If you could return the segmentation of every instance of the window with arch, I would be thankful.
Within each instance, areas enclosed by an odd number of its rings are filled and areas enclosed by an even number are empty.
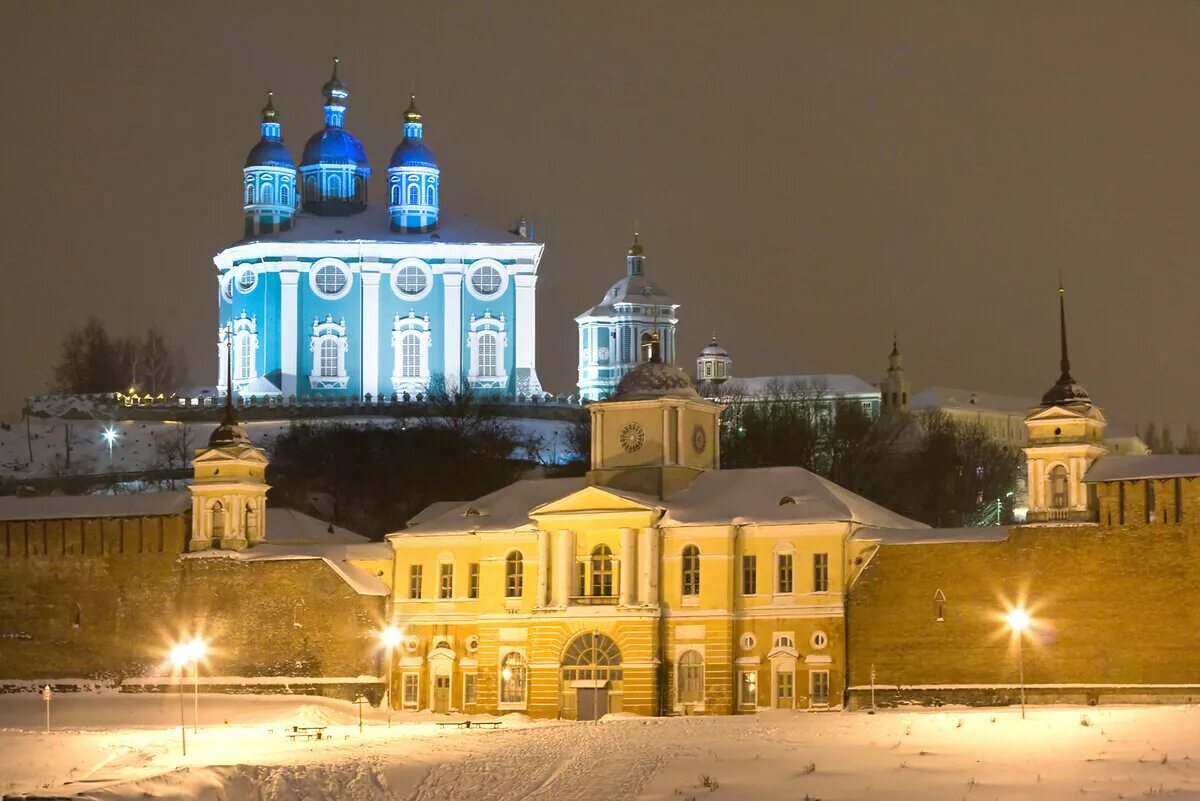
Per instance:
[[[1052,468],[1049,474],[1049,483],[1051,507],[1055,509],[1067,509],[1069,500],[1068,489],[1068,472],[1065,466],[1060,464]]]
[[[249,334],[244,332],[237,335],[236,340],[237,359],[235,363],[235,378],[242,380],[249,380],[253,375],[253,344]]]
[[[393,183],[391,187],[390,198],[390,205],[397,206],[401,204],[401,185]]]
[[[601,632],[584,632],[571,641],[565,649],[561,663],[563,670],[563,681],[568,682],[579,680],[621,681],[622,677],[620,650],[613,639]]]
[[[225,510],[223,504],[219,501],[214,501],[210,509],[211,521],[211,530],[213,539],[222,539],[225,535],[226,529]]]
[[[475,385],[492,388],[501,388],[506,384],[508,377],[505,361],[505,355],[508,344],[504,314],[494,318],[490,312],[486,312],[480,318],[473,315],[470,322],[467,345],[471,355],[468,379]]]
[[[421,345],[419,337],[414,333],[408,333],[401,338],[401,357],[402,363],[401,376],[405,378],[418,378],[421,374],[421,361],[420,357]]]
[[[497,338],[494,333],[486,332],[479,335],[477,340],[478,348],[478,368],[477,375],[486,378],[492,378],[497,375],[498,363],[497,357],[498,355]]]
[[[700,592],[700,553],[698,547],[694,545],[688,545],[683,549],[681,563],[682,595],[686,597],[691,596],[698,596]]]
[[[244,205],[253,205],[255,202],[255,188],[251,178],[245,185],[245,194]]]
[[[520,551],[512,551],[505,558],[505,598],[521,598],[523,591],[523,557]]]
[[[247,501],[244,508],[243,527],[245,535],[247,539],[257,538],[259,534],[259,516],[254,501]]]
[[[396,315],[393,322],[392,343],[394,358],[392,381],[394,391],[414,393],[425,391],[429,377],[428,356],[431,344],[430,324],[427,317],[418,317],[411,311],[407,316]]]
[[[514,651],[505,655],[501,663],[499,672],[500,696],[499,701],[500,705],[522,705],[526,702],[527,664],[523,655]]]
[[[287,182],[283,182],[280,187],[280,206],[290,207],[291,203],[291,193],[290,188]]]
[[[407,204],[415,206],[420,204],[420,186],[416,183],[411,183],[408,188],[408,197]]]
[[[318,181],[315,175],[310,175],[305,177],[305,198],[310,201],[315,201],[319,199]]]
[[[350,380],[345,365],[345,357],[348,346],[345,320],[334,321],[331,315],[327,315],[324,321],[314,320],[312,334],[310,338],[310,350],[312,354],[312,367],[309,378],[312,388],[345,388]]]
[[[258,202],[261,204],[273,204],[273,185],[269,183],[262,183],[259,187],[259,198]]]
[[[700,653],[693,648],[682,653],[677,665],[678,699],[680,703],[701,703],[704,698],[704,661]]]
[[[329,175],[327,183],[329,197],[338,198],[342,193],[342,180],[340,176],[336,175]]]
[[[437,207],[437,186],[431,183],[427,188],[426,195],[426,205],[432,207]]]
[[[336,377],[338,373],[339,351],[338,345],[336,341],[331,339],[325,339],[320,344],[318,371],[319,377]]]
[[[614,574],[612,552],[607,545],[599,545],[592,551],[591,560],[592,586],[592,595],[607,597],[613,595]]]

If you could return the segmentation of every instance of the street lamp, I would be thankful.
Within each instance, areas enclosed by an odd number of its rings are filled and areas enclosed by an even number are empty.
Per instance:
[[[1026,701],[1023,662],[1023,645],[1024,633],[1031,623],[1031,619],[1027,611],[1020,607],[1014,607],[1008,614],[1006,618],[1007,624],[1017,639],[1018,644],[1019,676],[1021,699],[1021,718],[1025,719],[1025,705]]]
[[[104,429],[102,436],[106,443],[108,448],[109,461],[110,467],[112,466],[113,456],[113,448],[115,440],[119,437],[119,432],[111,425],[110,425]]]
[[[179,644],[172,648],[169,655],[170,660],[178,672],[179,678],[178,684],[180,707],[181,733],[182,755],[186,757],[186,726],[184,710],[183,670],[190,658],[190,648],[185,644]]]
[[[394,626],[389,626],[378,634],[385,647],[387,664],[386,668],[387,686],[386,690],[387,724],[390,729],[391,723],[392,700],[391,695],[393,683],[393,650],[400,642],[402,635],[401,631]]]
[[[207,650],[207,643],[199,637],[195,637],[185,645],[192,665],[193,682],[194,690],[194,730],[198,735],[198,665],[205,655]]]

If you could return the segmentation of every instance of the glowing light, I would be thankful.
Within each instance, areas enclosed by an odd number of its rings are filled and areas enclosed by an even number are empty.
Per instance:
[[[511,680],[513,674],[511,668],[505,667],[502,672],[502,676],[505,681]]]
[[[397,628],[393,626],[389,626],[380,632],[379,636],[384,645],[389,648],[394,648],[399,644],[402,637],[402,632]]]
[[[111,426],[110,426],[104,430],[102,435],[105,441],[110,447],[120,434]]]
[[[1014,633],[1019,634],[1023,633],[1031,624],[1031,619],[1027,611],[1020,607],[1016,607],[1009,612],[1006,618],[1006,621],[1009,627]]]
[[[192,661],[191,650],[188,644],[180,644],[173,647],[169,654],[169,659],[175,667],[181,668]]]

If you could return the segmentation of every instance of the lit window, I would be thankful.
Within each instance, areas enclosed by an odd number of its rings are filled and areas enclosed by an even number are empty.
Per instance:
[[[592,572],[592,596],[613,596],[613,569],[612,552],[607,546],[601,545],[593,550],[591,562]]]
[[[698,596],[700,591],[700,555],[697,546],[689,545],[684,548],[682,554],[682,596]]]
[[[746,671],[740,674],[740,681],[739,702],[741,706],[748,706],[752,707],[757,705],[757,672]]]
[[[414,265],[409,265],[402,268],[397,272],[395,280],[397,289],[404,295],[413,296],[421,294],[426,288],[428,280],[425,273],[421,268]]]
[[[422,596],[422,565],[410,565],[410,576],[409,599],[420,599]]]
[[[499,270],[490,265],[485,265],[474,271],[472,278],[472,286],[479,295],[490,296],[499,291],[503,283],[503,278]]]
[[[526,696],[526,663],[524,657],[516,652],[510,652],[503,659],[500,669],[500,704],[515,705],[524,705]]]
[[[497,373],[497,344],[496,335],[489,333],[481,333],[477,339],[478,351],[478,375],[482,377],[495,377]]]
[[[793,554],[789,553],[782,553],[778,555],[777,572],[777,579],[778,593],[783,594],[791,594],[793,591]]]
[[[419,186],[415,183],[409,185],[408,190],[408,205],[419,205],[420,201],[420,191]]]
[[[322,377],[336,377],[339,373],[339,353],[340,349],[338,340],[331,338],[325,338],[320,343],[319,366],[319,375]]]
[[[523,590],[523,561],[522,554],[518,551],[513,551],[508,554],[505,561],[506,571],[505,598],[520,598]]]
[[[347,285],[347,277],[344,271],[337,266],[330,264],[326,264],[318,269],[315,279],[315,285],[319,294],[328,297],[338,296],[344,291]]]
[[[413,378],[419,377],[421,373],[420,344],[420,338],[415,334],[407,334],[401,340],[402,377]]]
[[[824,553],[819,553],[813,555],[813,592],[829,592],[829,575],[828,554]]]
[[[453,597],[453,575],[454,569],[452,563],[442,563],[439,568],[440,572],[439,581],[439,597],[442,599],[449,599]]]
[[[703,657],[695,650],[688,650],[681,655],[678,665],[678,698],[680,703],[698,703],[703,701],[704,685],[704,674]]]
[[[403,705],[406,707],[416,708],[419,704],[419,674],[407,673],[403,677]]]

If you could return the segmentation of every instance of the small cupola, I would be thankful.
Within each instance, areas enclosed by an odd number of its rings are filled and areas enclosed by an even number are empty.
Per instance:
[[[403,138],[394,151],[388,168],[389,208],[392,230],[410,232],[426,232],[436,228],[439,212],[440,172],[433,154],[424,141],[422,115],[417,106],[414,94],[410,96],[410,103],[404,114]]]
[[[295,188],[295,164],[282,139],[281,123],[273,101],[273,93],[268,91],[267,104],[262,108],[261,137],[248,154],[244,168],[244,197],[245,231],[247,236],[287,229],[291,226],[296,205]]]

